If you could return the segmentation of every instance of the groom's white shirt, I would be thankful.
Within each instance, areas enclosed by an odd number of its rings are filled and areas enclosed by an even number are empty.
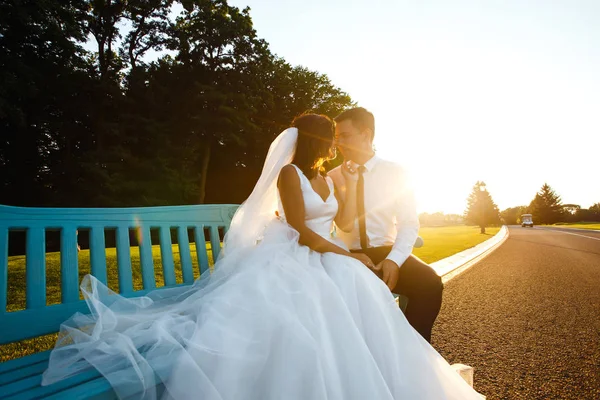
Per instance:
[[[400,266],[404,263],[411,253],[420,227],[416,209],[414,194],[406,172],[396,163],[374,156],[365,164],[364,181],[366,225],[369,247],[393,246],[388,258]],[[336,233],[352,251],[360,248],[360,240],[358,226],[358,219],[356,219],[352,231],[347,233],[337,228]],[[345,194],[345,182],[340,166],[328,172],[334,182],[336,188],[343,198]]]

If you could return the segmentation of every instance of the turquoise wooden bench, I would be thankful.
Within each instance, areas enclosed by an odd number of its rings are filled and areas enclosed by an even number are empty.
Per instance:
[[[152,253],[151,230],[158,230],[165,287],[193,284],[194,274],[188,232],[193,232],[194,243],[210,242],[214,259],[219,255],[221,237],[228,228],[237,205],[197,205],[191,206],[100,209],[73,209],[27,208],[0,206],[0,345],[58,332],[61,324],[76,312],[87,313],[85,301],[79,299],[78,231],[89,230],[90,272],[103,283],[107,284],[107,271],[105,230],[114,231],[117,260],[119,293],[128,297],[141,296],[156,288],[155,272]],[[63,399],[82,398],[112,399],[116,397],[108,382],[94,369],[49,386],[41,386],[41,375],[48,365],[50,350],[0,363],[0,398],[7,399],[59,398]],[[9,232],[24,232],[26,236],[26,306],[24,310],[7,312]],[[60,266],[61,304],[47,305],[46,286],[46,237],[48,232],[58,232],[60,236]],[[130,233],[131,229],[139,233],[139,251],[143,289],[137,291],[133,288]],[[176,230],[183,282],[177,284],[172,248],[171,229]],[[200,274],[208,271],[209,263],[206,245],[199,245],[195,253]],[[407,298],[399,296],[401,308],[406,308]],[[414,246],[419,247],[423,244],[420,237]]]
[[[60,324],[76,312],[87,313],[87,306],[79,297],[79,284],[77,231],[89,230],[90,272],[102,282],[107,283],[107,274],[105,230],[115,231],[119,292],[126,297],[140,296],[156,288],[155,272],[152,255],[151,230],[158,230],[165,287],[193,284],[194,274],[188,232],[193,232],[193,241],[200,244],[193,256],[197,258],[200,274],[209,271],[209,261],[205,243],[209,240],[215,260],[220,250],[220,233],[226,232],[237,205],[198,205],[192,206],[103,209],[73,209],[27,208],[0,206],[0,345],[58,332]],[[115,398],[115,394],[106,380],[94,369],[49,386],[41,386],[41,375],[47,366],[50,350],[0,363],[0,398],[7,399],[60,398]],[[26,305],[24,310],[7,312],[9,232],[26,232]],[[60,266],[61,304],[47,305],[46,286],[46,234],[51,231],[60,231]],[[133,228],[140,234],[139,249],[143,290],[134,290],[130,249],[130,232]],[[181,262],[182,282],[177,283],[172,248],[171,229],[176,232]]]

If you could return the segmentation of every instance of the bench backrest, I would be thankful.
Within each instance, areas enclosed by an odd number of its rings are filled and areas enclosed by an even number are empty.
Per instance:
[[[103,283],[107,283],[107,272],[105,230],[114,230],[117,258],[119,291],[121,295],[129,297],[142,295],[155,288],[155,273],[152,255],[151,229],[158,230],[162,265],[165,287],[192,284],[194,278],[188,233],[193,232],[193,241],[197,244],[195,255],[201,274],[209,269],[205,231],[209,234],[213,257],[216,261],[220,248],[219,229],[223,234],[229,226],[237,205],[196,205],[189,206],[92,209],[30,208],[0,206],[0,344],[57,332],[61,324],[75,312],[87,312],[86,304],[79,296],[79,278],[77,236],[78,230],[89,230],[90,272]],[[24,310],[7,312],[8,278],[8,246],[9,232],[25,231],[26,272],[26,305]],[[61,304],[46,305],[46,235],[48,231],[60,231],[60,268]],[[130,230],[135,230],[139,239],[139,252],[143,289],[135,291],[133,286],[130,247]],[[181,262],[182,283],[176,283],[171,236],[171,229],[175,230]]]

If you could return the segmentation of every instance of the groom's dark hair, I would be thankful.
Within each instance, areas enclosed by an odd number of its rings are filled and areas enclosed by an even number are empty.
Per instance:
[[[357,107],[344,111],[333,119],[337,123],[347,120],[350,120],[355,127],[361,130],[368,129],[372,130],[372,135],[371,140],[375,139],[374,138],[375,132],[375,126],[374,117],[372,113],[362,107]]]

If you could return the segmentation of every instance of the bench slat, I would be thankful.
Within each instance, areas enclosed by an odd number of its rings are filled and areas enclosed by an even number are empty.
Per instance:
[[[120,294],[130,294],[133,292],[132,273],[130,248],[129,231],[129,227],[125,225],[118,226],[116,231],[117,251],[118,274],[119,290]]]
[[[41,375],[37,375],[28,377],[14,381],[1,387],[3,396],[9,396],[17,394],[21,394],[22,392],[36,387],[40,385],[41,381]],[[19,398],[24,398],[23,396]]]
[[[6,313],[8,286],[8,228],[5,226],[0,226],[0,314]]]
[[[0,374],[0,392],[2,392],[2,385],[36,375],[43,373],[46,369],[48,364],[47,360],[30,365]]]
[[[31,221],[45,221],[47,226],[61,226],[68,221],[83,226],[101,225],[111,227],[123,224],[131,224],[134,217],[142,218],[146,223],[162,223],[181,224],[194,223],[198,224],[207,223],[226,223],[229,214],[233,213],[239,206],[231,204],[205,204],[199,205],[147,207],[109,208],[40,208],[18,207],[0,205],[0,214],[9,227],[29,227]]]
[[[110,386],[97,370],[92,368],[76,375],[48,386],[41,386],[42,376],[41,374],[16,381],[2,387],[2,394],[8,398],[23,399],[28,399],[44,397],[53,394],[59,394],[66,389],[77,386],[83,385],[92,380],[100,378],[106,382],[107,389],[111,390]],[[11,395],[15,397],[7,397]]]
[[[116,399],[116,394],[107,379],[102,376],[90,380],[81,385],[73,386],[49,396],[44,397],[48,399],[96,399]],[[129,386],[120,388],[122,398],[129,399],[140,398],[141,394],[134,389],[134,387]],[[154,377],[155,381],[156,398],[162,398],[165,391],[165,387],[159,375],[155,373]]]
[[[16,399],[21,400],[38,398],[43,397],[49,399],[116,399],[116,394],[107,379],[100,374],[95,368],[91,368],[76,375],[48,386],[41,386],[42,374],[47,367],[47,362],[41,364],[37,374],[21,379],[16,379],[4,386],[0,385],[0,391],[3,399]],[[155,375],[157,386],[156,388],[159,395],[164,394],[164,385],[160,382],[160,378]],[[122,393],[128,398],[137,394],[133,391]]]
[[[41,352],[19,358],[0,363],[0,374],[8,373],[8,372],[34,364],[41,362],[47,362],[49,358],[51,350]]]
[[[69,399],[81,399],[94,400],[109,399],[113,400],[116,399],[116,394],[107,380],[103,376],[84,383],[84,385],[74,386],[62,391],[45,397],[45,399],[51,400],[52,399],[60,400]]]
[[[176,284],[172,247],[172,244],[170,232],[170,226],[166,225],[162,225],[159,227],[160,237],[160,244],[161,258],[163,269],[164,285],[168,286]]]
[[[209,265],[206,246],[206,242],[203,225],[197,225],[194,230],[195,236],[196,250],[199,267],[201,275],[209,270]]]
[[[213,224],[210,228],[210,233],[211,247],[213,258],[213,262],[216,263],[221,249],[220,246],[220,239],[218,226],[214,225]]]
[[[46,272],[45,241],[45,229],[40,226],[29,227],[26,236],[26,308],[31,309],[42,308],[46,306]]]
[[[16,312],[7,313],[2,316],[2,328],[0,331],[0,344],[9,343],[20,340],[26,339],[57,332],[61,323],[77,312],[89,313],[89,309],[84,301],[80,301],[76,303],[57,304],[45,307],[43,310],[37,309],[28,309]]]
[[[61,246],[60,257],[61,279],[61,299],[63,303],[75,302],[79,299],[78,268],[77,241],[77,234],[75,226],[66,226],[61,229]]]
[[[190,247],[187,229],[187,227],[179,225],[177,230],[178,232],[178,245],[179,249],[182,272],[183,282],[189,284],[193,283],[194,280],[192,263],[191,258],[190,251]]]
[[[90,233],[90,251],[91,273],[101,282],[106,285],[107,281],[106,253],[105,244],[105,234],[103,226],[92,226]]]
[[[58,304],[47,306],[41,311],[37,309],[24,310],[16,312],[7,313],[2,315],[0,334],[0,344],[9,343],[19,340],[26,339],[57,332],[59,330],[60,324],[77,312],[89,314],[89,309],[85,301],[81,300],[75,303]],[[125,297],[136,297],[145,295],[156,288],[147,290],[141,290],[122,295]],[[184,286],[184,284],[177,284],[172,287]],[[27,327],[26,331],[22,327]],[[0,363],[1,367],[5,363]]]
[[[151,289],[156,287],[156,283],[152,249],[151,236],[150,228],[146,225],[141,225],[139,228],[139,235],[141,235],[140,248],[140,257],[143,286],[144,289]]]

